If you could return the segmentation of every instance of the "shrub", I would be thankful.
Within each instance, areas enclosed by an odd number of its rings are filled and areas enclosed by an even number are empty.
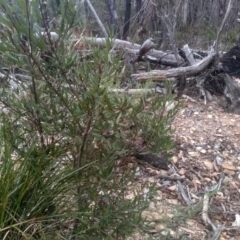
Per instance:
[[[0,195],[0,231],[1,239],[46,239],[53,238],[58,239],[75,237],[79,239],[110,239],[123,238],[133,232],[135,227],[143,222],[140,216],[141,211],[146,205],[144,198],[139,193],[132,199],[127,199],[126,195],[135,180],[134,171],[119,167],[118,160],[136,151],[137,146],[136,141],[144,143],[144,149],[165,154],[166,158],[173,145],[171,138],[171,123],[176,113],[176,108],[166,112],[166,103],[173,100],[173,96],[157,96],[152,94],[136,97],[113,93],[108,90],[118,78],[119,70],[123,67],[120,58],[109,61],[110,39],[105,49],[94,47],[88,57],[77,51],[71,37],[72,30],[78,26],[77,13],[71,1],[66,1],[60,5],[60,14],[54,24],[58,39],[53,41],[51,37],[52,26],[46,18],[43,9],[38,7],[37,1],[18,0],[16,4],[1,3],[1,10],[6,13],[0,16],[2,32],[0,49],[2,61],[3,85],[1,89],[2,121],[0,133],[1,142]]]

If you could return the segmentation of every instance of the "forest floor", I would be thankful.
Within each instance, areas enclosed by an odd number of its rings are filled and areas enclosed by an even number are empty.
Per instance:
[[[142,213],[149,223],[151,230],[144,235],[137,235],[129,239],[145,240],[150,239],[222,239],[240,240],[240,141],[240,115],[226,113],[220,106],[220,97],[214,97],[214,101],[210,102],[205,105],[203,100],[198,97],[189,97],[185,95],[184,100],[184,106],[179,112],[173,124],[175,130],[174,137],[177,145],[173,151],[174,155],[168,171],[153,169],[149,167],[140,167],[143,176],[142,181],[156,182],[158,188],[155,198],[151,201],[147,210]],[[219,190],[210,194],[210,200],[208,206],[208,217],[217,228],[220,224],[224,226],[219,238],[211,238],[214,232],[204,221],[203,214],[203,196],[205,192],[217,183],[225,174]],[[179,181],[191,203],[189,206],[179,190]]]

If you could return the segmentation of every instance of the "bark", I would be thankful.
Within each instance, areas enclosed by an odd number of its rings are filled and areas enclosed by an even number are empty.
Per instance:
[[[125,14],[124,24],[123,33],[123,39],[126,40],[129,33],[130,24],[131,12],[131,0],[124,0],[126,1]]]
[[[95,10],[90,1],[91,0],[85,0],[85,2],[86,2],[88,6],[95,18],[105,38],[106,37],[107,39],[108,35],[108,34],[105,28],[97,14]]]

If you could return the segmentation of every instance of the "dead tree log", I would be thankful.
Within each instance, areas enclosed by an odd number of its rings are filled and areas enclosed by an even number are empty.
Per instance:
[[[160,81],[164,79],[176,77],[181,77],[183,76],[188,77],[193,76],[199,73],[205,69],[214,59],[215,55],[216,54],[212,53],[201,61],[191,66],[183,67],[176,68],[167,70],[156,70],[149,72],[142,73],[136,74],[132,74],[132,78],[136,81],[160,80]]]
[[[91,45],[95,45],[103,47],[106,47],[106,41],[110,41],[113,49],[122,49],[131,50],[134,54],[138,55],[141,45],[118,39],[112,39],[100,38],[88,37],[84,37],[81,39],[74,40],[78,42],[82,40]],[[158,50],[153,49],[147,53],[144,58],[145,59],[150,61],[157,62],[160,64],[173,67],[177,67],[178,65],[174,54],[165,52]],[[183,63],[184,62],[182,58],[181,58]]]

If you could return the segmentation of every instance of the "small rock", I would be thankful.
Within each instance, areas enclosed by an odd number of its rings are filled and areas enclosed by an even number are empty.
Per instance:
[[[202,149],[200,152],[204,154],[207,152],[205,149]]]
[[[213,170],[213,164],[209,161],[204,161],[203,160],[204,164],[208,170]]]
[[[236,171],[237,169],[235,166],[230,163],[226,162],[224,162],[223,164],[222,162],[222,166],[221,164],[222,168],[229,170]]]
[[[196,131],[196,128],[192,127],[190,130],[191,134],[192,133]]]
[[[175,165],[178,161],[178,160],[177,156],[173,156],[172,159],[172,160]]]
[[[207,118],[212,119],[214,117],[212,115],[208,115]]]
[[[167,236],[169,233],[169,231],[167,230],[163,230],[165,231],[161,231],[161,233],[163,236]]]
[[[160,223],[155,225],[155,229],[158,231],[160,231],[166,228],[167,227],[163,224]]]
[[[174,185],[168,188],[170,191],[176,191],[177,187],[178,186]]]
[[[222,165],[223,161],[223,158],[219,157],[221,156],[216,156],[216,159],[217,165]]]
[[[196,147],[196,151],[201,151],[202,149],[202,147],[198,146],[200,147]]]

